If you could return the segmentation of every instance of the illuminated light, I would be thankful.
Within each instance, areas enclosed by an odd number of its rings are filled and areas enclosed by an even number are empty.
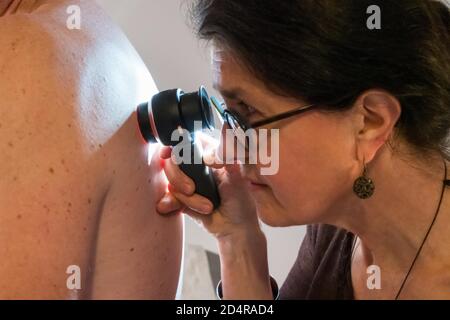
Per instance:
[[[159,145],[156,143],[152,144],[148,144],[148,158],[147,160],[149,165],[150,165],[152,158],[155,153],[159,151]]]

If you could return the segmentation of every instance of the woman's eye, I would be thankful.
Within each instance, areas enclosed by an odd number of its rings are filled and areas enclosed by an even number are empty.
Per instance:
[[[245,117],[248,117],[256,113],[257,111],[256,109],[241,102],[241,103],[238,104],[238,110],[241,115]]]

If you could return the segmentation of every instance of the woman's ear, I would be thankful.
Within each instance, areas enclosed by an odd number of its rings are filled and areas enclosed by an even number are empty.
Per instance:
[[[380,89],[372,89],[365,92],[359,96],[353,107],[356,143],[358,147],[358,157],[368,163],[373,159],[380,148],[387,142],[394,131],[394,128],[401,115],[401,106],[397,98],[388,92]]]

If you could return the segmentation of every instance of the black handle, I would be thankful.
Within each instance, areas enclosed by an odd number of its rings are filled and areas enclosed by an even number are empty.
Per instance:
[[[209,199],[213,204],[214,209],[217,209],[220,205],[220,198],[216,183],[214,179],[212,170],[204,164],[203,160],[199,164],[194,163],[194,159],[203,159],[199,148],[194,141],[191,145],[191,153],[190,164],[184,162],[179,165],[180,169],[194,181],[195,185],[195,192]]]

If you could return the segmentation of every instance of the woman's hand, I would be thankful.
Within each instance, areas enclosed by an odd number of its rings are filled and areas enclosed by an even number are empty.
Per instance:
[[[204,157],[204,161],[212,168],[218,188],[221,199],[221,204],[219,208],[213,212],[213,204],[206,198],[194,193],[195,186],[193,181],[185,174],[181,170],[175,163],[171,147],[163,147],[160,151],[160,156],[164,161],[164,170],[169,182],[169,190],[157,205],[157,209],[161,214],[165,214],[181,210],[202,225],[206,230],[217,238],[243,233],[252,232],[259,229],[259,225],[254,204],[247,187],[247,183],[242,176],[239,164],[227,165],[217,164],[215,156],[210,154]]]
[[[218,245],[221,262],[221,271],[223,299],[273,299],[268,268],[266,239],[259,225],[254,202],[247,187],[247,183],[241,173],[241,166],[237,164],[229,165],[216,164],[215,157],[210,155],[204,157],[204,161],[213,171],[221,199],[221,206],[213,212],[213,204],[206,198],[194,193],[194,183],[175,163],[171,147],[163,147],[160,152],[160,156],[164,161],[164,169],[169,182],[169,191],[157,205],[157,210],[163,214],[180,211],[181,210],[193,218],[218,240]]]

